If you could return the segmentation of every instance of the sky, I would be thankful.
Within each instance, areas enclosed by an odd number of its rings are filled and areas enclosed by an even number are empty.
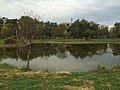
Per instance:
[[[119,22],[120,20],[120,0],[0,0],[0,16],[4,17],[13,18],[19,18],[20,14],[17,13],[19,13],[23,10],[27,10],[28,11],[32,10],[38,15],[41,17],[41,20],[46,21],[56,22],[60,23],[63,22],[70,22],[72,17],[74,21],[77,19],[85,19],[89,21],[93,21],[100,24],[110,25],[110,26],[114,24],[115,22]]]

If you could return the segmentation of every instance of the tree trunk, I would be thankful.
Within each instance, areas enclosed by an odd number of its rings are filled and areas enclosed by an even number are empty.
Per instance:
[[[28,70],[30,67],[29,66],[31,65],[29,65],[31,53],[31,48],[29,51],[28,49],[27,61],[27,66]]]
[[[18,30],[16,30],[16,39],[19,40],[18,35]]]

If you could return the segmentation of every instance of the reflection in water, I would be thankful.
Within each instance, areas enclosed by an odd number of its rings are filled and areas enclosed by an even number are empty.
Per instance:
[[[0,62],[2,63],[6,63],[14,65],[20,67],[26,67],[26,63],[29,63],[30,68],[35,69],[45,69],[57,71],[86,71],[91,70],[95,68],[97,64],[103,64],[108,66],[109,67],[110,67],[115,64],[119,64],[120,66],[120,60],[119,62],[120,56],[120,45],[118,44],[35,44],[33,45],[32,46],[32,53],[30,57],[30,62],[27,62],[27,52],[25,51],[25,47],[13,48],[0,48]]]

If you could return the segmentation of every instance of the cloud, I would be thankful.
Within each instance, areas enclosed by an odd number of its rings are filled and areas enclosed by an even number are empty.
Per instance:
[[[43,19],[46,21],[48,20],[53,21],[62,22],[66,21],[70,21],[70,18],[74,18],[74,20],[78,18],[80,19],[84,18],[85,19],[92,20],[98,23],[112,24],[116,22],[118,20],[119,22],[119,17],[120,13],[119,11],[120,5],[120,1],[118,0],[0,0],[0,14],[1,16],[5,16],[11,18],[19,17],[14,13],[21,11],[20,10],[24,8],[26,9],[33,10],[39,14],[43,16],[44,15]]]

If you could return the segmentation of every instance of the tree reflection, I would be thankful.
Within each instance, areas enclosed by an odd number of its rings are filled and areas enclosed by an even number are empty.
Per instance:
[[[107,47],[107,45],[105,44],[78,44],[74,45],[68,45],[67,50],[76,58],[81,58],[82,59],[88,56],[91,57],[96,54],[100,51],[102,51],[100,50],[106,51]]]
[[[112,49],[112,51],[114,56],[120,56],[120,45],[118,44],[112,44],[110,45]]]
[[[2,59],[11,58],[16,58],[17,57],[16,53],[17,49],[15,48],[0,48],[0,56]]]
[[[67,51],[68,52],[77,59],[79,58],[84,59],[86,57],[92,57],[94,55],[101,55],[107,52],[107,44],[33,44],[31,49],[31,53],[33,54],[29,55],[29,60],[32,60],[38,57],[45,58],[43,57],[47,58],[51,56],[56,56],[58,58],[63,59],[68,57]],[[13,58],[17,60],[20,59],[24,61],[27,61],[27,57],[25,57],[29,54],[28,53],[25,49],[25,47],[21,47],[17,48],[0,48],[0,62],[3,59],[9,58]],[[110,48],[112,49],[113,55],[118,56],[120,55],[120,45],[118,44],[110,44]]]

